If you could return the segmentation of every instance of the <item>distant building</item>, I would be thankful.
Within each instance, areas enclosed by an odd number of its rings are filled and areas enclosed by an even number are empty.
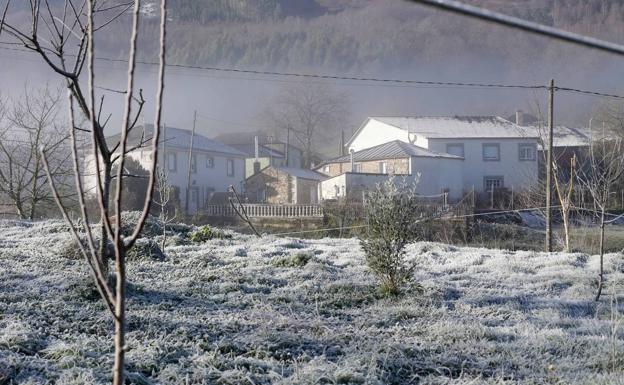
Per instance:
[[[244,132],[224,133],[215,137],[215,140],[226,144],[246,154],[246,177],[249,177],[259,170],[268,166],[302,168],[302,150],[298,148],[290,143],[288,144],[266,132],[260,131],[255,132]],[[257,161],[256,167],[254,172],[254,165]]]
[[[223,195],[228,189],[230,184],[242,191],[245,174],[245,154],[237,149],[216,141],[196,132],[193,141],[193,155],[191,161],[191,178],[190,183],[188,209],[190,213],[196,213],[215,197]],[[186,207],[187,188],[189,165],[189,151],[191,134],[190,130],[169,127],[165,127],[161,132],[161,138],[159,146],[159,164],[167,173],[169,183],[173,186],[174,194],[179,197],[182,208]],[[152,156],[151,145],[152,130],[153,126],[147,125],[145,130],[141,127],[135,127],[128,138],[128,147],[139,147],[127,155],[136,160],[146,169],[150,168]],[[96,183],[95,168],[92,155],[87,154],[87,170],[85,180],[85,185],[95,191],[94,187]],[[107,142],[114,144],[119,142],[120,135],[118,134],[107,138]],[[146,142],[142,147],[141,142]]]
[[[486,192],[492,189],[507,188],[521,189],[534,185],[538,178],[538,152],[539,136],[536,129],[529,127],[523,127],[497,116],[456,116],[454,117],[369,117],[360,127],[346,144],[347,148],[356,152],[382,144],[398,140],[440,154],[454,155],[463,159],[461,173],[457,177],[461,182],[464,191]],[[431,168],[439,167],[437,173],[444,175],[441,162],[433,161]],[[430,183],[425,177],[420,183],[426,185]]]
[[[298,168],[271,166],[268,166],[255,174],[247,178],[245,182],[246,195],[251,203],[288,204],[318,204],[320,200],[320,182],[327,177],[315,171]]]
[[[351,154],[325,161],[317,170],[329,176],[329,178],[321,182],[321,195],[323,199],[335,199],[347,197],[360,198],[362,191],[370,190],[378,183],[388,179],[390,174],[395,175],[398,183],[403,179],[410,184],[418,181],[417,192],[422,195],[441,195],[446,193],[450,199],[461,199],[463,192],[462,174],[463,158],[459,156],[435,152],[397,139],[386,143],[356,151]]]

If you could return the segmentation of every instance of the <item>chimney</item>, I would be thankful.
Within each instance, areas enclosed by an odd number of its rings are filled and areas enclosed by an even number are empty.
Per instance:
[[[258,162],[259,160],[259,143],[257,134],[254,138],[255,158],[255,162]]]
[[[520,126],[524,126],[524,112],[521,110],[517,110],[516,113],[516,124]]]
[[[354,172],[355,169],[354,164],[354,152],[355,152],[352,148],[350,151],[350,158],[351,168],[351,172]]]

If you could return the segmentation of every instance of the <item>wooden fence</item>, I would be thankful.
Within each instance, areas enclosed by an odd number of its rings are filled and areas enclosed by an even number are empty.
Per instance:
[[[242,204],[243,207],[250,218],[322,218],[324,214],[323,209],[320,205],[283,205],[261,204]],[[216,216],[229,217],[237,215],[234,209],[229,205],[208,205],[200,211],[207,216]]]

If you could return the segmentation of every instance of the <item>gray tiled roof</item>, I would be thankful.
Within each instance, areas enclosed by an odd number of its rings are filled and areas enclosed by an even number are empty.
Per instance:
[[[411,157],[430,157],[437,158],[464,159],[460,157],[443,153],[439,153],[398,140],[394,140],[380,145],[358,151],[353,154],[355,162],[374,160],[397,159]],[[350,162],[351,158],[351,155],[346,155],[323,162],[326,163],[339,163]]]
[[[313,170],[305,169],[301,168],[285,167],[276,167],[278,170],[293,176],[300,178],[314,180],[322,180],[327,178],[327,176]]]
[[[259,145],[259,157],[266,157],[283,158],[286,156],[282,152],[271,149],[263,145]],[[255,157],[255,144],[230,144],[229,146],[234,148],[244,153],[249,157]]]
[[[427,138],[534,138],[538,137],[537,131],[532,127],[522,127],[499,116],[445,116],[443,117],[373,117],[369,118],[407,131],[410,133],[416,133]]]
[[[194,150],[213,152],[237,156],[246,156],[244,153],[232,147],[209,138],[199,133],[195,132],[193,143]],[[161,130],[161,137],[160,142],[165,142],[167,147],[174,147],[188,149],[190,145],[191,131],[186,129],[182,129],[171,127],[166,127],[164,131]],[[128,141],[129,147],[138,144],[141,139],[146,140],[151,140],[153,125],[146,125],[144,131],[142,126],[138,126],[134,128],[129,136]],[[114,144],[118,142],[120,138],[120,133],[106,138],[109,144]],[[146,147],[151,146],[151,142],[148,142]]]

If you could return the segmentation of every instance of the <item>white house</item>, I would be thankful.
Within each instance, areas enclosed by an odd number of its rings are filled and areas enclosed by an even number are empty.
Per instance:
[[[216,141],[196,132],[193,141],[188,208],[190,213],[196,213],[209,202],[215,193],[227,192],[230,184],[242,192],[245,175],[245,154],[231,147]],[[186,207],[189,164],[189,151],[191,135],[191,130],[169,127],[165,127],[161,132],[161,138],[159,148],[159,164],[167,173],[168,180],[180,200],[182,207]],[[146,144],[129,153],[129,157],[137,161],[146,169],[150,168],[152,156],[151,146],[152,126],[147,124],[145,130],[141,127],[135,127],[128,139],[128,147],[134,147],[142,141]],[[89,171],[85,172],[85,186],[94,192],[95,180],[93,161],[87,153],[87,166]],[[106,138],[108,143],[114,144],[119,142],[120,134]]]
[[[370,189],[380,182],[387,179],[390,174],[396,175],[398,181],[405,178],[407,183],[413,183],[417,181],[417,194],[432,196],[446,194],[449,199],[454,200],[460,199],[463,194],[462,172],[464,159],[460,156],[436,152],[408,143],[398,140],[394,140],[326,161],[316,169],[331,177],[321,182],[321,195],[323,199],[333,199],[345,197],[359,198],[357,194]]]
[[[537,151],[539,140],[539,136],[536,130],[530,127],[523,127],[497,116],[457,116],[453,117],[368,117],[346,144],[349,150],[357,151],[395,140],[403,141],[434,152],[453,155],[463,158],[461,179],[464,191],[469,191],[473,189],[478,192],[488,191],[492,188],[508,188],[523,189],[536,183],[538,179]]]

